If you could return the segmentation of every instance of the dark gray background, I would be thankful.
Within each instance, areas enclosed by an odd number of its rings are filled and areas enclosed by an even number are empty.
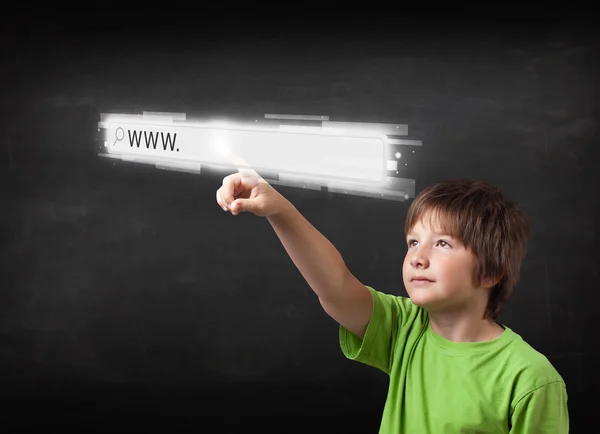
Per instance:
[[[125,420],[136,424],[181,423],[209,432],[245,432],[253,427],[262,432],[377,432],[387,389],[387,377],[374,369],[346,360],[339,349],[337,325],[323,311],[265,219],[251,215],[232,216],[221,211],[214,198],[222,177],[157,170],[152,167],[98,158],[97,125],[100,112],[136,110],[186,112],[189,117],[220,116],[243,120],[278,113],[329,115],[331,120],[408,123],[409,138],[423,141],[416,180],[417,193],[436,180],[469,176],[493,183],[522,206],[532,221],[532,234],[521,280],[500,319],[547,356],[567,382],[573,432],[584,432],[584,420],[591,415],[590,391],[598,382],[598,338],[592,322],[598,290],[597,215],[598,182],[596,105],[597,47],[590,23],[553,17],[524,20],[509,12],[507,19],[425,19],[417,15],[387,16],[385,12],[351,20],[301,19],[292,9],[271,11],[274,20],[225,16],[220,20],[183,14],[176,20],[161,10],[116,14],[109,4],[73,17],[41,10],[35,18],[13,15],[2,30],[1,203],[0,379],[5,414],[28,413],[21,422],[80,423],[83,428]],[[389,293],[405,295],[400,267],[406,250],[403,229],[408,203],[282,187],[278,188],[340,251],[350,269],[362,282]]]

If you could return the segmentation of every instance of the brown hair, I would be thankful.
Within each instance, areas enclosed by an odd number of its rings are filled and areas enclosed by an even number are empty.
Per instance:
[[[405,234],[409,233],[417,222],[427,214],[439,216],[443,232],[457,238],[476,255],[477,261],[476,277],[480,283],[484,278],[499,279],[491,291],[483,318],[496,319],[519,279],[521,266],[525,256],[530,227],[528,219],[515,203],[506,199],[497,188],[485,182],[471,179],[459,179],[439,182],[420,192],[409,207],[405,225]]]

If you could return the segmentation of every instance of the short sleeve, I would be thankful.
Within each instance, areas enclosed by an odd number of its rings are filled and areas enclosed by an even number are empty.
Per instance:
[[[516,405],[511,418],[511,427],[510,434],[567,434],[569,431],[569,420],[567,400],[568,400],[566,387],[563,381],[556,381],[546,384],[530,392],[521,399]]]
[[[394,348],[398,345],[404,345],[409,333],[414,330],[412,326],[422,310],[412,303],[409,298],[385,294],[367,286],[373,298],[373,310],[363,340],[345,328],[340,325],[339,334],[340,346],[343,353],[347,358],[375,367],[389,374]]]

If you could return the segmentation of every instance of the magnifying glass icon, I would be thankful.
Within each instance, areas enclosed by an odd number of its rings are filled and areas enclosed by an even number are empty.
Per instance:
[[[119,141],[123,140],[124,136],[124,132],[123,128],[119,127],[116,129],[115,136],[115,141],[113,144],[114,147],[118,140]]]

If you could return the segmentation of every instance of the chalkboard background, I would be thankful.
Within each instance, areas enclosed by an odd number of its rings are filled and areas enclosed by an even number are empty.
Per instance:
[[[85,431],[98,426],[180,424],[204,432],[377,432],[387,389],[385,374],[344,358],[338,346],[338,326],[323,310],[264,218],[224,213],[214,199],[223,177],[182,173],[98,157],[97,124],[102,112],[153,111],[185,112],[190,117],[262,118],[267,113],[328,115],[331,120],[407,123],[410,138],[423,141],[416,180],[417,193],[436,180],[469,176],[493,183],[521,205],[532,221],[532,234],[521,280],[500,319],[547,356],[567,382],[572,432],[585,432],[585,418],[591,418],[591,391],[598,385],[599,341],[592,322],[598,290],[598,273],[597,53],[592,27],[580,20],[427,20],[408,15],[349,20],[305,20],[283,9],[272,20],[225,16],[221,20],[188,18],[181,7],[175,22],[162,11],[112,14],[110,5],[73,16],[44,10],[38,18],[15,14],[2,29],[1,198],[0,384],[3,417],[16,416],[23,423],[72,424]],[[403,226],[410,201],[398,202],[287,187],[277,187],[339,250],[351,271],[364,283],[391,294],[405,295],[401,271],[405,248]]]

